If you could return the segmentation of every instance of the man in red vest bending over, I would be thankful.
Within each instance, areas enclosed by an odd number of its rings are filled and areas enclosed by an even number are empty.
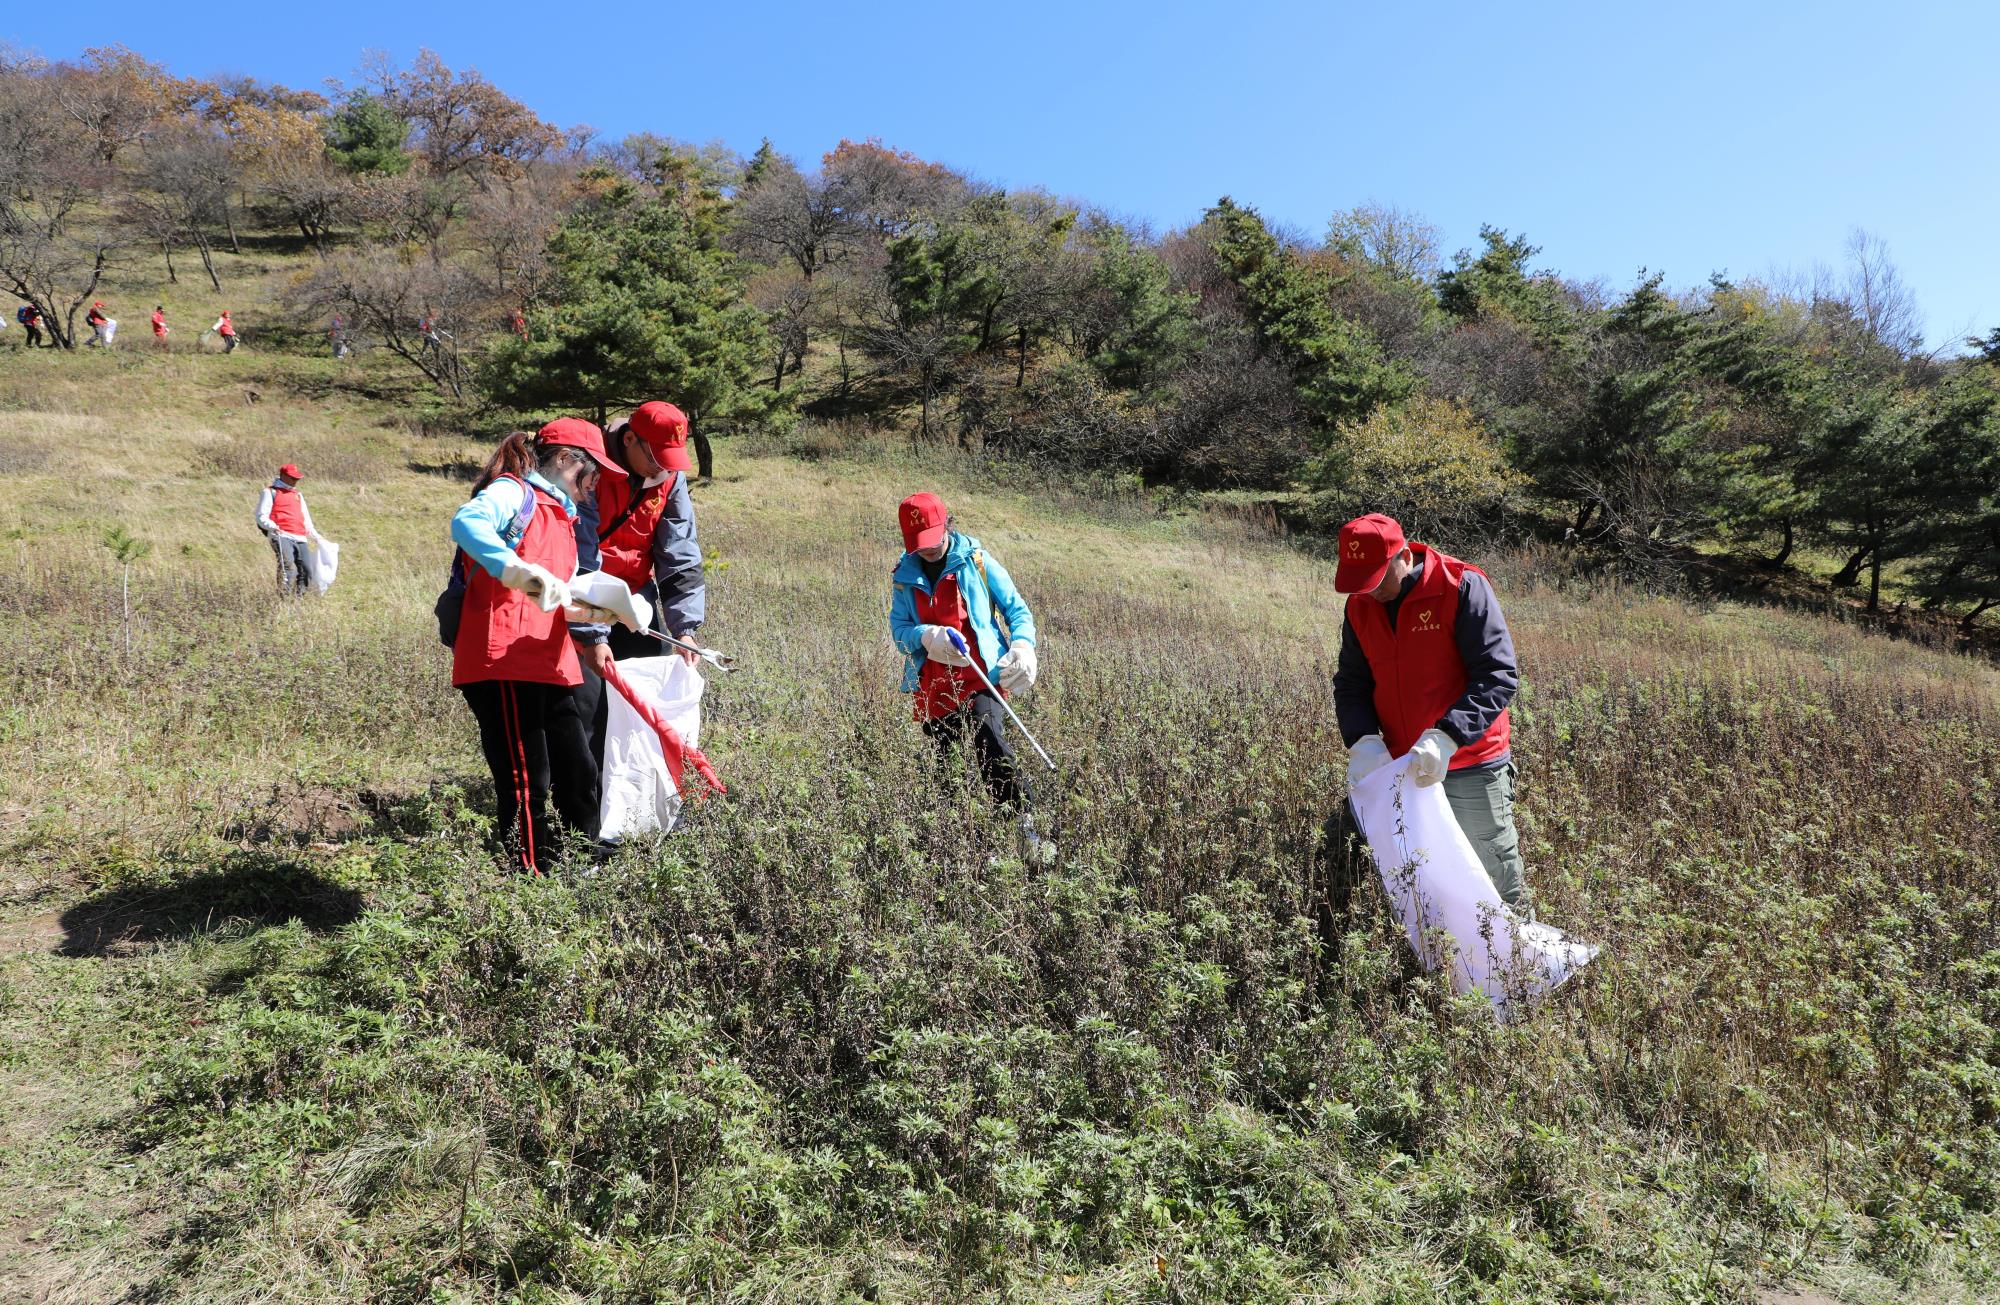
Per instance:
[[[1528,894],[1513,816],[1514,779],[1508,709],[1520,682],[1514,646],[1492,586],[1478,568],[1425,545],[1408,543],[1398,522],[1380,513],[1351,520],[1340,530],[1335,590],[1348,596],[1334,686],[1337,723],[1350,753],[1349,785],[1406,753],[1412,756],[1411,775],[1420,787],[1440,783],[1457,820],[1507,905],[1527,914]]]

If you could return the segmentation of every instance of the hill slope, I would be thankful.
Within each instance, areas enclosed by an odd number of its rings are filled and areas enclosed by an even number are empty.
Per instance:
[[[589,881],[522,882],[497,871],[477,841],[490,794],[428,614],[447,556],[443,530],[484,438],[422,433],[390,375],[249,350],[228,358],[128,350],[107,357],[0,354],[0,611],[12,697],[0,725],[9,906],[0,975],[8,1095],[25,1104],[0,1161],[0,1283],[86,1300],[129,1286],[172,1299],[1443,1300],[1733,1299],[1773,1281],[1813,1276],[1854,1299],[1988,1294],[2000,1166],[2000,923],[1994,672],[1805,618],[1727,606],[1699,609],[1573,580],[1544,559],[1491,559],[1528,671],[1517,727],[1528,863],[1543,917],[1608,946],[1586,982],[1528,1023],[1503,1030],[1411,972],[1374,899],[1330,946],[1316,923],[1317,826],[1343,789],[1328,683],[1340,615],[1327,568],[1237,523],[1113,502],[871,445],[815,460],[725,443],[719,478],[696,493],[711,564],[711,638],[754,668],[712,688],[709,751],[733,787],[681,840],[631,851]],[[966,792],[937,795],[883,629],[897,498],[933,487],[1019,578],[1045,626],[1044,679],[1025,710],[1062,768],[1043,796],[1063,861],[1031,871]],[[250,507],[278,461],[300,461],[317,523],[344,546],[343,579],[326,601],[279,604]],[[119,524],[154,546],[130,574],[130,621],[101,531]]]

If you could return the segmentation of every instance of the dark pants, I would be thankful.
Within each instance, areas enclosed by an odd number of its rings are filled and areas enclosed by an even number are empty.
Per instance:
[[[969,733],[982,777],[1002,807],[1026,809],[1032,795],[1005,735],[1006,713],[998,697],[982,689],[949,715],[922,724],[923,733],[939,743],[942,776],[947,785],[957,782],[951,764],[956,756],[956,744]]]
[[[586,724],[578,710],[577,691],[571,687],[519,681],[485,681],[460,687],[479,725],[482,749],[494,781],[497,799],[496,836],[529,872],[539,874],[554,867],[561,855],[560,833],[549,811],[551,797],[563,826],[595,840],[599,832],[598,770],[590,752]]]
[[[1320,892],[1315,895],[1318,900],[1318,923],[1322,944],[1330,950],[1337,948],[1339,938],[1350,925],[1355,895],[1364,877],[1373,870],[1365,852],[1365,843],[1349,802],[1344,799],[1323,825],[1320,853]]]
[[[27,333],[27,347],[37,347],[43,345],[43,337],[40,327],[36,325],[27,325],[25,329]]]
[[[310,578],[310,561],[305,542],[276,535],[268,535],[277,563],[277,586],[280,595],[295,596],[306,592]]]

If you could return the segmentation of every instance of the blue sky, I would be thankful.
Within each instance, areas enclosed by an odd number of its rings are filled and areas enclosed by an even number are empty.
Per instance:
[[[303,86],[353,74],[370,47],[404,60],[428,45],[454,67],[473,66],[557,124],[589,123],[611,137],[643,129],[752,150],[763,136],[807,163],[845,137],[875,137],[1008,186],[1041,185],[1168,228],[1188,222],[1225,192],[1281,223],[1316,235],[1332,212],[1372,198],[1419,212],[1443,228],[1446,251],[1474,244],[1482,221],[1525,232],[1545,250],[1537,263],[1623,288],[1648,266],[1678,285],[1839,260],[1850,228],[1882,236],[1920,300],[1933,343],[2000,325],[2000,159],[1989,124],[2000,49],[2000,5],[1968,3],[1552,3],[1411,5],[1100,3],[924,4],[435,3],[350,0],[328,5],[34,4],[0,16],[0,38],[64,59],[91,45],[121,42],[186,74],[240,72]]]

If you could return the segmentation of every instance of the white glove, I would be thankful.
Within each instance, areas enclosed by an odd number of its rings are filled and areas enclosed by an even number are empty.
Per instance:
[[[1451,758],[1458,746],[1444,731],[1433,728],[1424,731],[1410,752],[1411,762],[1409,772],[1418,787],[1427,787],[1437,784],[1445,778]]]
[[[936,625],[925,625],[920,628],[920,642],[927,655],[944,666],[953,667],[971,666],[973,659],[957,650],[950,638],[951,632],[947,627]]]
[[[567,584],[539,565],[517,561],[505,565],[499,578],[503,585],[522,592],[535,600],[542,611],[547,612],[569,605],[570,596]]]
[[[1032,644],[1023,639],[1017,639],[1011,642],[1010,649],[996,662],[997,686],[1010,696],[1017,695],[1034,685],[1038,672],[1037,652]]]
[[[1359,784],[1364,778],[1378,769],[1390,763],[1392,759],[1382,735],[1377,733],[1365,736],[1354,744],[1350,750],[1347,778],[1350,789]]]

